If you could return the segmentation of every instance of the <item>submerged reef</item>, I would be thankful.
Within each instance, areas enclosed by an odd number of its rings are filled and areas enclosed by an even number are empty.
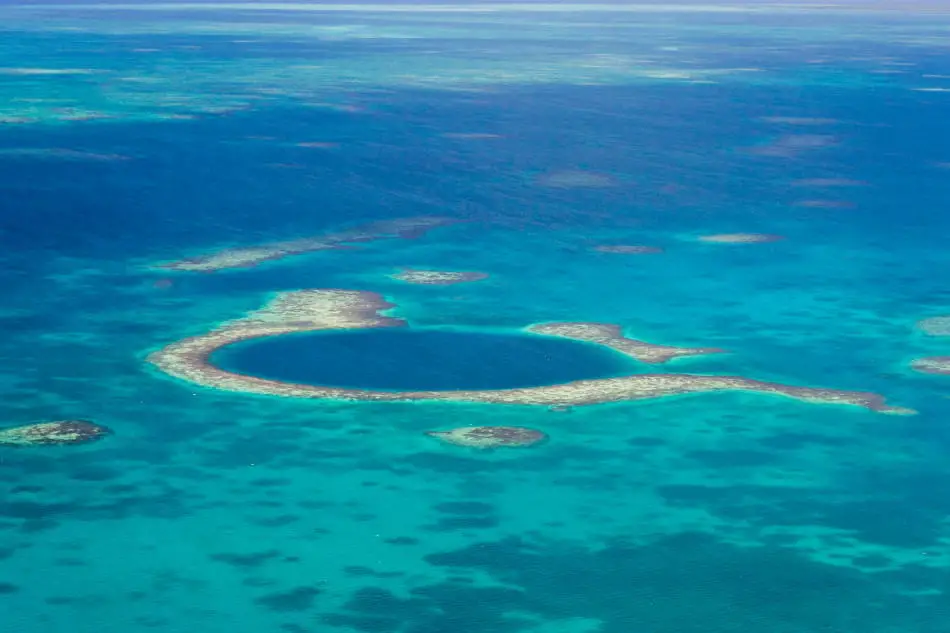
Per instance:
[[[884,413],[911,414],[913,410],[887,405],[881,396],[873,393],[802,387],[759,381],[737,376],[715,376],[680,374],[641,374],[577,381],[547,386],[493,390],[418,391],[391,392],[289,383],[233,373],[215,366],[208,360],[215,350],[240,341],[292,333],[359,328],[402,327],[408,325],[404,320],[379,314],[383,310],[395,307],[375,292],[335,290],[305,290],[279,293],[270,303],[240,319],[224,323],[207,333],[180,340],[150,354],[147,360],[166,374],[199,385],[228,391],[289,397],[365,401],[405,401],[436,400],[462,402],[542,405],[556,408],[718,391],[747,391],[785,396],[808,402],[853,405]],[[673,348],[648,344],[623,337],[616,325],[585,323],[551,323],[529,327],[528,332],[573,338],[606,345],[639,360],[657,363],[679,356],[712,353],[710,349]]]
[[[542,432],[524,427],[498,426],[484,426],[480,427],[461,427],[446,431],[430,431],[425,434],[450,444],[482,449],[509,447],[525,447],[535,445],[546,440],[547,436]]]
[[[70,445],[87,443],[100,439],[112,432],[107,428],[87,421],[77,420],[61,420],[63,421],[44,422],[0,430],[0,446]]]
[[[490,140],[503,138],[501,134],[474,132],[463,133],[455,132],[457,133],[447,132],[440,134],[441,137],[450,139],[471,140]]]
[[[937,316],[928,318],[918,321],[917,328],[927,334],[935,336],[950,336],[950,316]]]
[[[705,235],[697,238],[700,242],[715,243],[742,244],[775,242],[784,239],[782,236],[770,234],[746,233],[731,233],[727,234],[719,234]]]
[[[924,357],[916,359],[911,362],[911,367],[915,370],[922,373],[946,375],[950,374],[950,356],[937,356],[933,357]]]
[[[623,336],[620,326],[611,324],[580,322],[556,322],[529,326],[526,331],[541,335],[554,336],[594,343],[605,346],[644,363],[663,363],[677,357],[724,353],[725,350],[718,348],[685,348],[653,344]]]
[[[641,245],[599,245],[593,248],[599,252],[615,254],[654,254],[663,252],[663,248]]]
[[[100,153],[64,148],[5,148],[0,150],[0,158],[9,157],[19,159],[45,159],[71,161],[85,161],[108,162],[131,160],[130,156],[119,154]]]
[[[845,200],[811,199],[801,200],[794,203],[796,207],[819,209],[852,209],[856,207],[855,203]]]
[[[840,178],[806,178],[793,181],[791,184],[796,187],[856,187],[867,186],[867,182],[856,180]]]
[[[412,239],[420,236],[432,229],[461,222],[456,219],[445,217],[421,216],[416,217],[377,221],[349,229],[301,239],[269,243],[253,246],[229,248],[202,256],[158,264],[155,268],[166,270],[193,272],[212,272],[220,270],[251,267],[267,261],[277,260],[290,256],[326,250],[345,250],[354,248],[354,244],[394,238]]]
[[[562,189],[589,188],[595,189],[615,187],[619,184],[614,177],[608,174],[579,170],[564,170],[550,172],[539,175],[536,179],[536,183],[546,187]]]
[[[483,280],[489,277],[487,273],[472,271],[467,272],[457,271],[443,271],[406,269],[397,274],[390,276],[394,279],[408,283],[422,285],[449,285]]]

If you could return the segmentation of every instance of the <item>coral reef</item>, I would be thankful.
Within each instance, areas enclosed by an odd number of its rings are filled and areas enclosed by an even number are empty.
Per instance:
[[[855,203],[849,201],[843,200],[811,199],[806,200],[801,200],[794,203],[794,206],[803,208],[824,209],[852,209],[856,207]]]
[[[602,379],[585,380],[549,386],[496,390],[418,391],[391,392],[288,383],[229,372],[210,363],[209,356],[218,348],[244,340],[289,333],[354,328],[398,327],[407,325],[403,320],[378,313],[393,306],[376,293],[344,290],[305,290],[278,294],[271,303],[243,318],[225,323],[207,333],[178,341],[149,355],[148,362],[169,375],[198,385],[229,391],[290,397],[363,401],[405,401],[436,400],[462,402],[537,405],[561,408],[565,407],[719,391],[748,391],[785,396],[808,402],[854,405],[885,413],[907,414],[915,411],[887,405],[882,397],[872,393],[801,387],[759,381],[736,376],[714,376],[679,374],[641,374]],[[654,363],[683,354],[624,338],[615,327],[601,324],[547,324],[528,328],[533,332],[564,336],[597,342],[601,341],[636,358],[652,358]]]
[[[950,336],[950,316],[937,316],[924,319],[917,322],[917,328],[927,334],[935,336]]]
[[[950,374],[950,356],[936,356],[934,357],[925,357],[916,359],[911,362],[911,367],[918,372],[932,374],[939,374],[943,375]]]
[[[856,187],[865,186],[869,184],[863,181],[841,178],[806,178],[793,181],[791,184],[796,187]]]
[[[713,243],[744,244],[773,242],[785,239],[781,236],[769,234],[745,233],[731,233],[727,234],[714,234],[701,236],[697,238],[700,242]]]
[[[77,420],[63,420],[58,421],[38,423],[6,429],[0,429],[0,446],[70,445],[87,443],[100,439],[112,432],[107,428],[87,421]]]
[[[503,138],[502,135],[491,133],[480,133],[476,132],[466,133],[452,133],[448,132],[440,135],[444,138],[467,140],[486,140]]]
[[[565,170],[545,173],[537,177],[536,183],[546,187],[562,189],[588,188],[595,189],[615,187],[619,184],[614,177],[608,174],[579,170]]]
[[[570,339],[590,342],[605,346],[645,363],[663,363],[677,357],[724,353],[725,350],[718,348],[685,348],[653,344],[625,337],[619,326],[611,324],[580,322],[556,322],[529,326],[525,331],[550,336],[556,336]]]
[[[290,256],[326,250],[345,250],[354,248],[354,244],[393,238],[411,239],[422,235],[432,229],[461,222],[453,218],[429,216],[416,217],[379,221],[345,230],[328,233],[318,236],[245,247],[229,248],[202,256],[158,264],[155,268],[169,270],[191,272],[211,272],[220,270],[251,267],[267,261],[282,259]]]
[[[482,449],[509,447],[525,447],[535,445],[546,440],[547,436],[542,432],[524,427],[498,426],[484,426],[480,427],[461,427],[446,431],[430,431],[425,434],[450,444]]]
[[[599,245],[593,248],[599,252],[617,254],[653,254],[663,252],[663,248],[641,245]]]
[[[488,278],[488,274],[482,272],[472,271],[467,272],[457,271],[445,271],[423,270],[406,269],[397,274],[390,276],[394,279],[408,283],[422,285],[450,285],[468,282],[479,281]]]

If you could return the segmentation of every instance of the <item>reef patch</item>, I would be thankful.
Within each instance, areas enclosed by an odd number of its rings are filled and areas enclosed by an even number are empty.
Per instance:
[[[407,283],[421,285],[452,285],[461,283],[472,282],[483,280],[489,277],[487,273],[472,271],[446,271],[424,270],[406,269],[389,277]]]
[[[546,440],[547,436],[542,432],[524,427],[498,426],[484,426],[480,427],[461,427],[445,431],[430,431],[425,434],[450,444],[474,448],[483,449],[515,447],[526,447],[536,445]]]
[[[616,187],[620,183],[611,175],[602,173],[580,170],[563,170],[549,172],[539,175],[536,179],[536,184],[546,187],[558,189],[599,189]]]
[[[724,353],[727,351],[719,348],[688,348],[653,344],[624,336],[619,326],[611,324],[584,322],[556,322],[529,326],[526,330],[533,333],[595,343],[608,347],[639,361],[653,364],[666,362],[675,358],[687,356],[695,356]]]
[[[235,342],[283,334],[352,328],[403,327],[408,324],[404,320],[380,313],[395,306],[374,292],[332,289],[283,292],[262,308],[234,321],[226,322],[204,334],[180,340],[150,354],[147,361],[170,376],[202,386],[236,392],[287,397],[360,401],[413,401],[436,400],[458,402],[540,405],[556,408],[720,391],[745,391],[785,396],[811,403],[853,405],[884,413],[911,414],[914,410],[887,405],[882,396],[873,393],[793,386],[738,377],[680,374],[641,374],[585,380],[547,386],[491,390],[417,391],[383,391],[296,384],[233,373],[215,366],[208,359],[215,350]],[[529,331],[577,338],[590,341],[606,340],[633,357],[653,358],[653,362],[662,362],[685,354],[665,350],[660,351],[642,347],[642,342],[626,343],[633,340],[618,335],[619,329],[605,329],[605,324],[554,324],[532,326]]]
[[[911,362],[911,367],[915,370],[922,373],[944,375],[950,375],[950,356],[936,356],[932,357],[924,357],[916,359]]]
[[[87,421],[79,420],[63,420],[57,421],[38,423],[5,429],[0,429],[0,446],[31,446],[54,445],[71,445],[88,443],[98,440],[111,433],[110,429]]]
[[[662,248],[643,245],[599,245],[594,247],[594,251],[613,254],[655,254],[664,252]]]
[[[282,259],[291,256],[327,250],[347,250],[355,248],[355,244],[395,238],[410,239],[419,237],[433,229],[461,222],[461,220],[445,217],[421,216],[374,222],[348,229],[300,239],[268,243],[251,246],[230,248],[200,256],[158,264],[153,268],[186,272],[212,272],[221,270],[252,267],[264,262]]]
[[[917,322],[917,328],[921,331],[929,335],[936,336],[950,336],[950,316],[937,316],[924,319]]]
[[[716,234],[700,236],[697,239],[702,242],[709,243],[734,244],[746,244],[775,242],[784,239],[782,236],[771,234],[747,233],[728,233],[726,234]]]

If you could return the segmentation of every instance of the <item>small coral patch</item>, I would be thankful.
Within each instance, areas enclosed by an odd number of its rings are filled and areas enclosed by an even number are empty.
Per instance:
[[[950,335],[950,316],[937,316],[924,319],[917,322],[917,328],[927,334],[935,336],[946,336]]]
[[[425,434],[450,444],[483,449],[505,447],[525,447],[535,445],[545,440],[547,436],[542,432],[524,427],[496,426],[484,426],[480,427],[461,427],[446,431],[430,431]]]
[[[782,236],[770,234],[746,233],[731,233],[729,234],[717,234],[701,236],[697,239],[702,242],[711,243],[744,244],[774,242],[783,239]]]
[[[937,374],[943,375],[950,374],[950,356],[937,356],[935,357],[926,357],[917,359],[911,362],[911,367],[915,370],[922,373]]]
[[[391,276],[394,279],[407,283],[423,285],[452,285],[462,283],[478,281],[488,278],[488,274],[482,272],[472,271],[467,272],[449,271],[421,270],[406,269],[399,273]]]
[[[87,421],[77,420],[64,420],[32,424],[23,426],[0,430],[0,446],[70,445],[87,443],[100,439],[112,432],[107,428]]]
[[[600,245],[593,248],[599,252],[617,254],[654,254],[663,252],[663,248],[641,245]]]

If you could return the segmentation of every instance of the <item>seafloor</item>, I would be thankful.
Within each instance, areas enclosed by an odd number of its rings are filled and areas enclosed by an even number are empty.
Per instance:
[[[89,446],[0,448],[0,629],[14,633],[306,633],[436,633],[949,632],[950,628],[950,377],[913,372],[913,358],[950,355],[950,340],[915,330],[918,319],[950,314],[947,199],[950,194],[950,18],[935,14],[697,10],[410,10],[160,9],[4,9],[0,14],[0,361],[0,427],[63,419],[92,420],[113,434]],[[313,401],[223,393],[171,379],[146,363],[148,353],[260,307],[274,291],[338,287],[380,292],[414,325],[506,332],[541,320],[619,323],[631,337],[655,343],[728,349],[729,354],[674,360],[663,371],[736,375],[797,385],[877,392],[919,414],[899,416],[749,393],[718,393],[552,411],[530,406]],[[413,239],[384,239],[211,274],[157,269],[155,264],[240,246],[315,236],[375,220],[432,215],[468,220]],[[525,426],[545,432],[550,441],[524,450],[472,451],[434,441],[425,431],[483,425]],[[485,271],[488,280],[451,286],[412,285],[390,278],[403,269]],[[755,232],[785,239],[755,244],[708,243],[699,236]],[[601,252],[603,245],[657,246],[662,252]],[[412,373],[412,357],[391,370]]]

